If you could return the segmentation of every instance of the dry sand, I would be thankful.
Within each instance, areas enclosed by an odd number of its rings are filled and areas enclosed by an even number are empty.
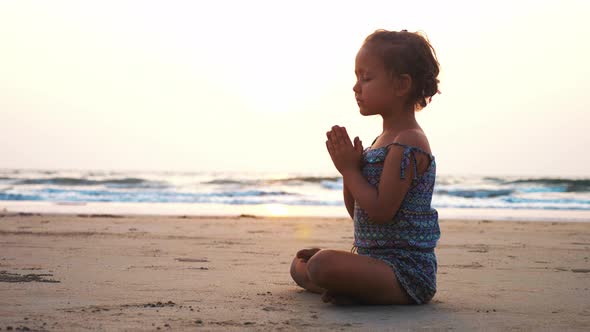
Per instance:
[[[190,217],[79,215],[0,214],[0,330],[40,330],[59,331],[92,330],[161,330],[326,330],[530,330],[590,330],[590,223],[463,221],[441,220],[442,237],[437,248],[439,261],[438,292],[431,303],[423,306],[357,306],[341,307],[323,303],[317,295],[301,291],[290,278],[289,269],[293,255],[300,247],[317,247],[350,250],[353,229],[351,220],[320,218]]]

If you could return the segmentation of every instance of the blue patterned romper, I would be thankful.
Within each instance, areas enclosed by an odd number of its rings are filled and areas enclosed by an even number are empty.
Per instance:
[[[384,147],[373,149],[366,148],[363,154],[363,175],[371,185],[378,187],[384,161],[390,146],[395,144],[404,148],[401,164],[400,177],[405,179],[405,170],[409,165],[413,165],[415,175],[411,185],[398,211],[389,223],[381,224],[370,223],[370,219],[364,210],[355,202],[354,213],[354,229],[355,237],[353,249],[359,254],[379,259],[391,266],[400,284],[417,304],[428,303],[436,293],[436,282],[437,262],[434,249],[440,236],[437,211],[430,206],[435,182],[436,168],[434,156],[418,148],[397,143],[392,143]],[[430,158],[431,162],[424,174],[419,177],[415,153],[427,154]]]

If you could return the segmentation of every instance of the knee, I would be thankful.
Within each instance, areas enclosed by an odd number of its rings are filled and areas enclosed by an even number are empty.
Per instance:
[[[334,276],[337,271],[335,271],[334,258],[334,251],[330,250],[321,250],[310,259],[307,263],[307,271],[309,279],[314,283],[321,287],[325,287],[332,280]]]
[[[296,257],[295,257],[292,262],[290,269],[290,273],[293,280],[297,281],[297,266],[299,259]]]
[[[298,264],[299,266],[301,260],[299,258],[295,257],[292,262],[290,269],[290,273],[292,278],[296,283],[298,285],[302,287],[305,287],[305,282],[306,276],[301,273],[301,268],[298,269]]]

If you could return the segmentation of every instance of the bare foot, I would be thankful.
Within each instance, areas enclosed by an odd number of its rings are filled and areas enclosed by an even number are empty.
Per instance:
[[[306,262],[314,255],[322,249],[318,248],[312,248],[310,249],[303,249],[298,251],[296,255],[297,258],[301,259],[305,262]]]
[[[323,302],[327,303],[331,303],[335,305],[339,305],[343,306],[352,305],[358,304],[358,301],[356,301],[351,297],[343,295],[339,295],[328,292],[330,291],[326,291],[322,294],[322,298]]]

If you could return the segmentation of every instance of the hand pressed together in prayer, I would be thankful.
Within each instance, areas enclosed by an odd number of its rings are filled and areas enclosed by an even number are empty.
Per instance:
[[[351,171],[357,171],[360,169],[362,160],[363,148],[361,140],[356,136],[353,144],[351,141],[345,127],[342,127],[335,125],[326,133],[327,137],[326,146],[334,165],[339,172],[343,175],[347,172]]]

